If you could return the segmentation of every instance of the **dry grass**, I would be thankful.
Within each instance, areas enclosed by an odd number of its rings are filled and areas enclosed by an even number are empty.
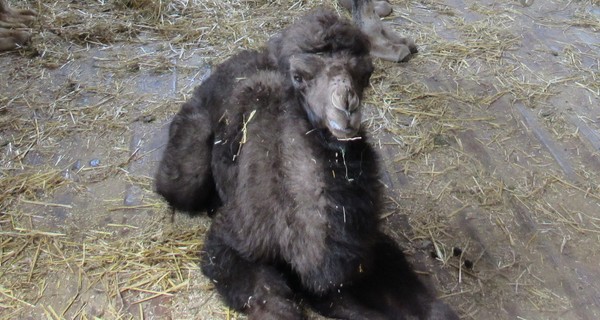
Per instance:
[[[8,319],[33,314],[51,319],[72,318],[143,318],[152,302],[192,295],[194,290],[210,291],[210,284],[194,285],[192,275],[198,276],[197,258],[207,221],[201,220],[169,221],[166,206],[152,195],[151,172],[141,170],[157,148],[141,149],[128,139],[147,124],[167,122],[208,68],[241,49],[257,47],[302,12],[327,1],[231,1],[173,0],[55,1],[37,0],[29,4],[41,14],[31,49],[0,56],[2,67],[10,82],[0,84],[0,130],[0,317]],[[553,267],[545,259],[546,246],[582,258],[597,258],[597,245],[583,245],[600,234],[600,217],[596,215],[600,192],[599,176],[582,160],[575,160],[575,182],[564,175],[548,152],[522,144],[531,136],[514,106],[521,105],[533,113],[552,136],[569,145],[580,137],[567,112],[554,102],[567,90],[582,90],[600,98],[598,54],[575,41],[555,49],[523,45],[529,30],[522,25],[530,11],[505,3],[492,5],[470,2],[469,17],[447,3],[431,1],[396,1],[398,28],[418,41],[421,53],[407,64],[399,65],[379,61],[366,102],[370,107],[366,121],[376,143],[393,154],[386,158],[390,174],[411,180],[403,190],[391,190],[389,212],[385,213],[389,231],[400,237],[410,253],[434,253],[435,282],[445,300],[451,301],[465,318],[483,318],[501,309],[506,300],[532,309],[532,318],[552,312],[566,312],[574,308],[560,287],[545,277]],[[551,28],[599,31],[598,16],[579,6],[568,19],[537,19],[537,24]],[[137,205],[123,205],[122,194],[96,195],[93,190],[116,188],[122,185],[138,188],[143,198]],[[170,93],[136,87],[139,80],[145,77],[175,83]],[[65,191],[98,203],[93,209],[57,200]],[[73,215],[64,226],[42,222],[55,211],[65,209]],[[94,144],[102,151],[100,166],[70,161],[83,155],[94,158]],[[199,305],[216,318],[230,318],[230,312],[222,307]],[[466,232],[467,221],[475,221],[484,237],[478,238]],[[532,65],[531,53],[545,64],[560,66],[548,72]],[[93,293],[105,307],[103,315],[93,311]],[[473,144],[485,149],[491,158],[480,157]],[[584,122],[594,124],[599,119],[581,114]],[[99,216],[133,220],[105,222]],[[59,293],[66,297],[59,304],[51,299]],[[530,214],[530,220],[520,218],[519,209]],[[461,247],[462,253],[455,256],[453,247]],[[27,1],[11,1],[22,6]],[[396,221],[405,216],[406,224]]]
[[[183,101],[158,97],[152,92],[140,95],[131,86],[132,80],[147,74],[162,75],[174,71],[197,77],[197,65],[184,65],[191,55],[202,57],[204,63],[216,64],[242,48],[254,48],[295,17],[276,18],[269,13],[276,8],[291,9],[299,15],[310,8],[301,2],[280,1],[276,3],[256,1],[105,1],[83,2],[39,0],[32,5],[40,14],[32,46],[22,51],[25,63],[21,68],[9,70],[13,82],[2,84],[2,91],[10,94],[0,97],[1,144],[2,148],[0,182],[0,318],[17,318],[28,314],[52,319],[101,317],[106,318],[144,318],[144,303],[172,297],[177,291],[190,290],[190,273],[198,274],[198,257],[205,229],[205,225],[173,223],[163,217],[167,207],[153,196],[151,178],[130,173],[132,163],[152,154],[156,150],[129,150],[129,141],[123,139],[136,124],[167,120]],[[145,200],[139,205],[121,205],[119,200],[104,199],[110,206],[104,209],[109,216],[124,216],[133,211],[145,212],[156,218],[144,218],[144,224],[97,223],[92,216],[78,227],[65,225],[56,231],[43,212],[61,209],[80,214],[77,206],[53,200],[54,192],[90,193],[88,188],[106,183],[110,185],[119,181],[141,189]],[[79,153],[71,148],[93,149],[94,144],[105,145],[100,165],[70,162],[65,165],[61,160]],[[131,55],[131,49],[120,50],[123,45],[142,47],[142,52]],[[190,84],[182,88],[183,100],[194,86]],[[70,68],[82,60],[86,61],[81,67]],[[56,75],[68,81],[51,81]],[[95,302],[92,292],[102,292]],[[57,295],[64,296],[65,301],[50,298]]]
[[[189,272],[197,269],[198,252],[202,246],[201,236],[205,230],[201,229],[163,234],[145,232],[134,237],[122,238],[116,231],[88,230],[84,239],[78,240],[73,239],[66,233],[44,232],[18,226],[14,212],[3,216],[2,229],[11,231],[1,231],[2,243],[1,259],[2,273],[3,317],[10,318],[19,317],[20,308],[31,308],[47,294],[61,294],[52,291],[54,284],[49,280],[60,281],[52,276],[72,274],[77,276],[77,289],[72,293],[70,304],[51,318],[80,318],[85,310],[85,304],[79,299],[101,282],[108,289],[105,293],[110,304],[119,303],[123,304],[123,295],[127,293],[136,293],[137,299],[128,303],[135,305],[162,296],[169,296],[187,286]],[[118,230],[136,229],[135,226],[109,224],[107,229]],[[116,312],[123,306],[112,306]],[[116,318],[117,314],[111,316]]]
[[[438,289],[458,305],[463,317],[476,319],[499,316],[474,297],[478,295],[489,296],[484,300],[498,308],[513,297],[526,301],[525,305],[546,315],[568,312],[575,307],[556,283],[543,278],[556,267],[543,259],[561,254],[572,244],[598,238],[598,216],[592,213],[598,204],[598,177],[590,165],[576,161],[576,175],[582,179],[571,183],[551,159],[562,155],[541,154],[519,143],[527,140],[520,128],[531,126],[523,123],[522,116],[514,110],[498,110],[498,106],[522,105],[543,122],[542,139],[551,136],[567,145],[579,143],[578,129],[562,106],[554,104],[573,88],[583,88],[598,97],[598,55],[596,51],[582,51],[582,42],[561,43],[562,52],[536,52],[539,63],[536,67],[523,48],[531,49],[528,26],[517,23],[526,13],[507,6],[473,4],[470,8],[476,17],[457,14],[442,4],[422,1],[414,8],[423,8],[436,17],[432,23],[410,20],[408,29],[422,46],[418,57],[410,62],[411,67],[394,69],[381,61],[367,102],[375,106],[368,123],[383,147],[393,146],[395,156],[392,175],[402,173],[415,187],[404,185],[393,211],[407,218],[406,224],[395,225],[392,218],[393,231],[411,226],[402,233],[412,251],[429,251],[452,277],[446,278],[440,270]],[[575,10],[571,19],[558,22],[553,20],[558,28],[579,27],[595,33],[597,16]],[[582,257],[598,256],[586,248],[575,255]],[[453,255],[453,247],[463,248],[460,258]],[[471,224],[481,228],[474,234],[466,228]],[[543,68],[557,63],[565,67],[548,70]],[[492,158],[485,158],[477,148],[483,147]],[[534,254],[540,247],[544,247],[541,259]],[[465,266],[465,260],[475,265],[473,271]],[[467,138],[477,132],[476,142]],[[521,221],[524,212],[529,218]]]

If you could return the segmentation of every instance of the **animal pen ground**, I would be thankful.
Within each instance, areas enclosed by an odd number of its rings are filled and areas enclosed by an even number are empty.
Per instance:
[[[394,12],[385,22],[417,42],[420,52],[407,63],[376,62],[376,71],[366,95],[365,125],[382,156],[387,200],[383,218],[385,230],[401,243],[414,267],[464,319],[600,319],[600,107],[600,9],[598,0],[574,1],[538,0],[528,8],[515,1],[432,0],[392,1]],[[172,216],[167,206],[152,190],[154,172],[166,140],[169,121],[213,66],[238,50],[259,47],[266,39],[306,11],[321,4],[335,6],[337,1],[112,0],[108,1],[9,1],[16,8],[31,6],[39,15],[30,47],[0,55],[0,319],[42,319],[228,319],[244,317],[227,309],[199,270],[197,254],[210,221],[207,217]]]

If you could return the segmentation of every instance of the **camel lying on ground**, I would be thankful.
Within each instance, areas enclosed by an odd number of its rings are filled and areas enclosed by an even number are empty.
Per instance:
[[[451,320],[458,319],[455,313],[421,282],[394,241],[380,230],[379,217],[383,194],[378,157],[361,126],[361,101],[373,69],[367,36],[354,25],[330,11],[322,10],[306,16],[271,39],[266,47],[257,51],[242,51],[218,66],[212,75],[197,88],[191,100],[186,102],[171,124],[168,143],[156,176],[157,191],[174,207],[185,210],[211,209],[217,203],[216,212],[201,253],[202,272],[213,281],[218,291],[229,306],[248,314],[249,319],[305,319],[304,308],[308,306],[325,316],[344,319],[407,319]]]

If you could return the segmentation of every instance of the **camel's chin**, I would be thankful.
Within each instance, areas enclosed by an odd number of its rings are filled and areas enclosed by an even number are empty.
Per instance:
[[[330,132],[336,139],[341,140],[350,140],[356,138],[358,134],[358,129],[351,128],[347,129],[339,129],[328,127],[330,128],[328,128]]]
[[[333,120],[329,120],[327,126],[332,135],[339,140],[347,140],[352,139],[356,137],[359,131],[359,128],[349,127],[344,127],[338,124],[339,123]]]

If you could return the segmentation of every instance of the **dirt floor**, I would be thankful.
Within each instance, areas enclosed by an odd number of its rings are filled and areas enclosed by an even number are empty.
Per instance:
[[[536,0],[529,8],[516,1],[470,0],[393,0],[394,14],[385,21],[417,42],[421,52],[406,64],[377,61],[377,70],[366,98],[366,124],[383,157],[388,199],[383,217],[385,229],[401,243],[415,268],[464,319],[600,319],[600,9],[598,0],[572,1]],[[320,4],[335,5],[335,1],[239,0],[111,0],[105,1],[39,0],[10,2],[14,7],[31,7],[40,13],[31,47],[0,55],[0,319],[245,319],[224,307],[210,283],[198,272],[197,255],[210,220],[204,217],[172,216],[166,205],[152,192],[153,175],[165,143],[169,120],[216,63],[242,48],[255,48],[299,15]]]

